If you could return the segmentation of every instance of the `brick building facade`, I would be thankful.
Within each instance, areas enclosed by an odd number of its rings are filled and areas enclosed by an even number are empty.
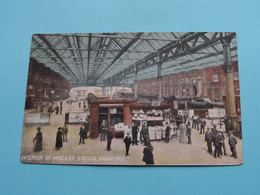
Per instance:
[[[223,65],[214,67],[210,67],[199,70],[194,70],[187,72],[182,72],[177,74],[167,75],[162,77],[162,86],[161,90],[162,96],[192,97],[202,97],[209,98],[213,101],[223,101],[223,96],[225,96],[224,78]],[[158,80],[159,79],[155,78],[148,79],[137,81],[138,89],[138,94],[151,94],[155,95],[158,94]],[[235,95],[238,96],[240,95],[239,90],[238,66],[237,62],[233,62],[234,72],[234,81]]]
[[[69,96],[70,85],[69,80],[63,77],[59,74],[53,71],[49,68],[33,59],[30,59],[29,69],[28,76],[28,81],[26,95],[26,108],[31,108],[37,106],[37,104],[41,104],[45,102],[49,102],[62,100],[68,98]]]

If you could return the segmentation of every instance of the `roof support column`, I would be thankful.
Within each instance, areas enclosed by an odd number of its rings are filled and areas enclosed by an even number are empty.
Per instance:
[[[111,75],[110,80],[110,98],[112,101],[113,91],[113,79]]]
[[[158,85],[158,97],[161,101],[162,95],[162,66],[163,62],[162,62],[160,54],[158,52],[157,68],[158,66],[158,75],[157,79]]]
[[[135,77],[134,80],[135,78],[134,83],[134,98],[137,99],[138,89],[137,77],[138,75],[137,66],[135,66],[134,75],[135,73]]]
[[[123,71],[123,93],[125,90],[125,75],[126,77],[125,71]]]
[[[231,55],[230,44],[232,40],[233,37],[229,36],[230,37],[224,37],[222,41],[223,48],[224,64],[223,68],[224,70],[224,80],[225,84],[226,100],[226,113],[228,121],[229,121],[232,123],[233,129],[237,129],[237,119],[235,103],[234,85],[233,80],[233,66],[231,60]],[[228,33],[225,34],[228,35]]]

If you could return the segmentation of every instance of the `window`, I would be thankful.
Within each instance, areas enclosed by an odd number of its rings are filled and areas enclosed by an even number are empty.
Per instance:
[[[216,74],[212,76],[213,82],[219,82],[218,74],[217,76]]]
[[[197,77],[197,81],[199,85],[200,84],[202,83],[202,78],[201,77]]]
[[[193,79],[193,83],[196,84],[197,80],[195,76]]]

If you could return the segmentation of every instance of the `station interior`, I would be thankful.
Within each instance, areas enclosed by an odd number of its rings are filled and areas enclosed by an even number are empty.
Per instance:
[[[33,34],[32,39],[28,75],[23,130],[21,157],[22,162],[32,163],[71,164],[146,165],[142,160],[144,146],[141,133],[142,126],[145,121],[149,130],[149,140],[153,147],[154,165],[224,165],[239,164],[243,163],[242,144],[241,115],[239,81],[236,34],[231,32],[145,32],[143,33],[95,33],[73,34]],[[200,127],[191,129],[191,143],[181,143],[177,121],[180,117],[183,122],[190,121],[192,126],[194,116],[206,122],[205,131],[214,127],[224,133],[227,155],[217,158],[207,152],[207,144],[205,140],[205,133],[200,133]],[[132,128],[135,123],[139,127],[138,138],[138,145],[130,145],[129,156],[125,156],[125,144],[123,140],[128,132],[132,138]],[[111,147],[111,151],[107,151],[107,142],[101,139],[100,125],[105,121],[113,136]],[[63,127],[65,123],[68,128],[67,141],[63,141],[63,147],[58,150],[55,148],[56,136],[59,127]],[[227,131],[234,133],[237,140],[237,158],[232,158],[228,140]],[[33,140],[39,126],[43,135],[42,150],[35,152]],[[85,144],[79,144],[81,127],[85,121],[89,122],[89,130]],[[169,144],[165,140],[166,125],[170,125],[170,133]],[[38,156],[52,156],[48,159],[34,159]]]

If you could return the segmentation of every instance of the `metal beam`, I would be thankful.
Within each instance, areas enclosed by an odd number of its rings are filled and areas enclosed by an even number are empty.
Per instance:
[[[45,57],[37,56],[32,56],[30,57],[41,58],[49,58],[47,59],[52,58],[58,58],[55,56],[48,56],[50,57],[43,56]],[[123,60],[139,60],[142,58],[120,58]],[[99,58],[99,59],[110,60],[115,58],[113,57],[100,57]],[[64,59],[79,59],[76,57],[61,57]],[[97,59],[98,57],[91,57],[88,59]],[[89,58],[87,57],[83,57],[80,59],[87,59]]]
[[[88,39],[88,57],[87,72],[87,78],[89,78],[89,73],[90,61],[91,47],[92,33],[90,33]]]
[[[106,67],[106,69],[97,77],[97,81],[112,65],[113,65],[115,61],[119,59],[134,43],[141,37],[143,33],[138,33],[136,37],[129,42],[119,53],[111,63],[110,65]]]
[[[80,48],[51,48],[58,51],[59,50],[75,50],[84,51],[88,51],[88,49]],[[122,50],[120,49],[92,49],[92,51],[102,51],[115,52],[119,52]],[[128,50],[125,52],[133,52],[146,53],[150,53],[154,51],[137,50]],[[31,49],[35,50],[33,49],[49,50],[50,50],[50,48],[40,47],[35,47],[31,48]]]
[[[213,36],[213,39],[207,40],[208,41],[204,40],[201,44],[196,43],[198,44],[193,47],[188,48],[188,47],[182,48],[185,50],[181,51],[182,50],[175,50],[178,51],[173,54],[175,55],[169,56],[168,56],[162,60],[164,60],[164,62],[168,61],[187,55],[191,54],[209,46],[210,46],[218,41],[222,39],[222,37],[221,36],[217,37]],[[134,64],[124,69],[124,71],[128,70],[135,66],[139,67],[139,70],[142,70],[147,68],[151,66],[156,64],[155,60],[154,59],[158,54],[155,52],[145,57],[145,62],[146,62],[150,60],[153,62],[149,64],[145,63],[145,66],[141,65],[143,62],[143,60],[141,60]],[[179,47],[180,43],[175,43],[171,45],[169,44],[165,46],[158,50],[159,54],[161,55],[166,52],[170,50],[171,51],[174,49]],[[207,33],[196,33],[190,34],[184,38],[181,42],[186,42],[191,41],[198,38],[198,37]],[[206,56],[205,57],[206,58],[211,57],[214,55],[215,55],[215,52],[212,56],[212,54],[210,54]],[[235,36],[235,33],[231,33],[227,36]],[[202,59],[204,58],[204,55],[203,57],[197,58],[197,60]],[[237,48],[233,48],[234,51]]]
[[[125,39],[135,39],[135,37],[131,37],[122,35],[113,35],[111,34],[110,36],[110,33],[106,33],[105,35],[103,34],[92,34],[92,37],[95,38],[108,38]],[[72,36],[85,37],[89,37],[90,32],[88,35],[88,33],[80,34],[75,33],[73,34],[70,33],[66,34],[62,33],[60,34],[43,34],[46,36]],[[139,38],[142,40],[147,40],[164,41],[173,41],[173,39],[169,38],[170,39],[158,38],[142,37]],[[138,34],[137,32],[136,34]],[[37,33],[36,35],[38,35]],[[40,33],[39,35],[41,35]]]
[[[78,81],[79,80],[77,76],[74,74],[70,68],[63,60],[55,50],[51,49],[51,45],[46,38],[42,35],[37,35],[40,40],[42,40],[45,45],[52,51],[63,64],[67,69],[71,75],[72,77],[73,75],[74,79]],[[32,37],[35,39],[34,37],[35,35]]]

